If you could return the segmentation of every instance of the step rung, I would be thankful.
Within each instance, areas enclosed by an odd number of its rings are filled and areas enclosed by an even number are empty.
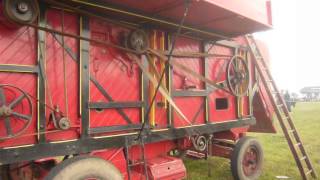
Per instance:
[[[304,157],[300,158],[300,161],[306,160],[307,158],[307,156],[302,156]]]
[[[287,132],[292,133],[296,131],[292,129]]]
[[[299,143],[296,143],[295,146],[297,146],[297,147],[302,145],[300,141]]]
[[[308,175],[313,172],[313,169],[311,169],[304,174]]]
[[[281,118],[285,119],[289,119],[291,117],[288,116],[286,116]]]
[[[283,104],[278,104],[277,107],[283,107],[285,105]]]

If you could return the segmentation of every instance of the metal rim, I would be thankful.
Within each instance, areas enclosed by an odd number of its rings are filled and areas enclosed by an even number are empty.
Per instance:
[[[2,120],[7,133],[4,136],[0,137],[0,140],[3,140],[13,138],[19,136],[27,130],[27,129],[30,125],[32,121],[33,115],[33,107],[32,102],[28,94],[21,89],[15,86],[6,84],[2,84],[1,86],[0,84],[0,104],[1,102],[0,110],[0,124]],[[29,107],[28,109],[29,113],[25,114],[16,111],[15,108],[21,104],[22,104],[25,98]],[[5,90],[8,90],[9,87],[12,91],[18,92],[16,98],[14,99],[9,103],[7,102],[7,98],[5,95]],[[25,124],[19,129],[15,131],[17,132],[13,132],[14,127],[13,129],[11,122],[13,119],[17,121],[21,121]]]
[[[240,56],[237,55],[233,56],[229,63],[227,67],[227,83],[230,90],[232,94],[238,97],[243,96],[246,94],[249,88],[249,80],[250,82],[249,74],[249,70],[247,65],[245,61],[241,56]]]
[[[8,20],[19,24],[28,23],[32,23],[36,21],[40,11],[39,8],[38,2],[34,0],[3,0],[2,5],[3,3],[4,11],[3,9],[4,14]]]

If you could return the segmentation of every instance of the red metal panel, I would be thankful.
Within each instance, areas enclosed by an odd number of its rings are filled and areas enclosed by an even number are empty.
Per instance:
[[[186,169],[184,165],[182,160],[180,159],[168,156],[160,156],[162,157],[157,157],[149,160],[148,163],[148,171],[150,179],[163,180],[182,179],[186,178]]]
[[[36,63],[36,47],[35,31],[33,28],[29,27],[23,27],[16,29],[12,29],[0,23],[0,33],[1,31],[0,38],[0,53],[1,61],[0,59],[1,64],[12,64],[31,65],[35,65]]]
[[[191,3],[189,13],[186,19],[186,24],[196,26],[213,31],[217,31],[229,35],[238,35],[268,29],[272,26],[270,0],[234,0],[230,1],[218,0],[193,0]],[[125,0],[104,0],[109,3],[119,5],[128,10],[137,10],[142,14],[146,13],[156,15],[161,17],[167,19],[177,22],[181,19],[184,13],[185,4],[183,0],[175,1],[171,0],[159,1],[152,1],[152,3],[148,0],[135,1]]]
[[[90,70],[91,76],[96,78],[97,80],[112,98],[116,102],[141,101],[141,86],[140,79],[141,73],[138,67],[134,65],[132,60],[127,57],[123,52],[113,48],[107,47],[92,43],[90,49]],[[102,40],[109,41],[113,43],[120,44],[124,33],[128,33],[129,30],[108,24],[99,20],[91,19],[90,24],[92,38]],[[122,125],[126,125],[127,123],[119,113],[114,109],[100,111],[92,110],[90,112],[90,126],[93,127],[105,126]],[[108,102],[93,84],[90,82],[90,102]],[[131,108],[129,109],[123,109],[127,116],[131,119],[133,123],[138,123],[141,121],[140,108]]]
[[[175,97],[175,102],[182,112],[187,118],[191,122],[194,124],[201,124],[205,123],[205,119],[204,110],[205,109],[204,102],[204,97]],[[178,91],[184,90],[195,91],[204,90],[204,84],[203,82],[178,68],[173,68],[173,90]],[[175,50],[185,52],[200,52],[201,48],[200,41],[193,40],[185,38],[178,38],[176,42]],[[182,65],[193,68],[192,70],[200,74],[204,74],[203,63],[203,59],[199,58],[174,58],[173,60]],[[191,126],[187,122],[180,117],[177,113],[174,113],[173,120],[174,118],[174,127]],[[188,89],[189,86],[192,89]]]
[[[25,27],[18,28],[12,29],[1,23],[0,24],[0,64],[12,65],[31,66],[36,65],[36,55],[35,30],[31,28]],[[37,98],[37,90],[36,86],[37,80],[37,76],[34,74],[29,74],[14,72],[0,72],[0,84],[10,84],[16,86],[20,88],[31,96]],[[31,136],[22,136],[11,139],[4,141],[0,141],[0,147],[6,147],[29,144],[34,144],[37,138],[36,133],[37,126],[36,122],[37,118],[37,101],[32,101],[33,111],[34,117],[33,115],[31,126],[27,129],[25,134],[31,134]],[[21,120],[14,119],[11,123],[14,132],[21,127]],[[12,92],[8,94],[4,94],[8,97],[7,101],[11,102],[13,99],[17,98],[15,92]],[[0,124],[0,136],[3,137],[3,133],[7,132],[3,124]],[[28,105],[25,103],[16,107],[20,110],[27,110]]]
[[[46,65],[45,69],[46,71],[48,84],[46,96],[46,103],[51,107],[50,100],[50,95],[52,98],[53,106],[58,106],[60,110],[66,116],[66,112],[64,90],[64,83],[63,60],[63,49],[61,45],[56,41],[51,33],[46,33]],[[76,62],[65,52],[66,69],[68,102],[69,103],[68,108],[69,112],[68,117],[70,121],[71,127],[79,127],[79,107],[74,105],[79,103],[79,78],[78,63]],[[77,34],[79,30],[78,17],[77,15],[65,12],[64,13],[64,31],[68,33]],[[54,29],[61,31],[62,27],[62,20],[63,16],[62,11],[58,10],[51,10],[53,9],[47,11],[47,23]],[[49,141],[75,139],[78,137],[78,133],[72,128],[66,131],[54,133],[50,133],[46,136]],[[71,48],[71,49],[76,55],[78,52],[78,41],[72,38],[64,37],[65,45]],[[46,111],[46,118],[49,125],[48,129],[55,129],[51,118],[51,123],[49,123],[52,110],[47,108]],[[50,91],[47,91],[49,87]]]
[[[213,122],[221,122],[223,121],[236,119],[236,98],[232,95],[221,90],[216,90],[218,91],[215,91],[209,95],[210,117],[210,121]],[[226,70],[227,72],[227,66],[231,58],[232,57],[210,57],[208,62],[209,66],[209,78],[215,82],[225,82],[225,86],[226,85],[227,75]],[[233,56],[234,53],[232,49],[230,48],[220,46],[216,46],[210,50],[210,53],[214,53]],[[227,109],[219,110],[216,109],[216,99],[218,98],[226,98],[228,102],[228,105]]]
[[[36,75],[20,73],[8,73],[0,72],[0,84],[10,84],[16,86],[20,88],[31,96],[33,97],[37,97],[37,91],[36,87],[37,79]],[[22,145],[33,144],[36,142],[37,136],[36,129],[37,131],[37,103],[34,99],[32,102],[34,116],[33,116],[31,124],[24,134],[18,137],[9,139],[4,141],[0,141],[0,147],[6,147]],[[15,132],[23,126],[22,121],[18,119],[12,118],[13,119],[10,124],[13,128],[13,132]],[[28,112],[28,104],[24,103],[19,105],[15,109],[19,112]],[[14,92],[5,94],[8,102],[11,102],[18,97]],[[0,129],[0,137],[4,137],[6,131],[5,126],[1,122]]]

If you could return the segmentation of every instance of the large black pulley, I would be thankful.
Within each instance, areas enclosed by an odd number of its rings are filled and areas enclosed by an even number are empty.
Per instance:
[[[249,75],[249,70],[247,65],[245,61],[241,56],[236,55],[234,56],[233,56],[229,63],[227,67],[227,83],[230,90],[232,94],[238,97],[244,96],[247,92],[248,91],[250,78]]]
[[[139,53],[144,53],[149,47],[149,41],[148,34],[144,31],[140,29],[139,29],[131,32],[127,37],[125,41],[125,43],[126,47],[136,51]]]
[[[24,91],[17,87],[10,85],[0,85],[0,140],[3,140],[19,136],[20,135],[25,132],[30,125],[32,120],[33,114],[33,109],[32,102],[29,96]]]
[[[39,16],[39,8],[38,1],[34,0],[2,0],[3,12],[7,19],[12,22],[15,23],[19,24],[32,23],[36,21],[38,16]]]

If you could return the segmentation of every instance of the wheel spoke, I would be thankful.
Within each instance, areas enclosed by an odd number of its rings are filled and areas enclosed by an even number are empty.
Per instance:
[[[31,116],[22,114],[16,112],[12,112],[12,116],[13,115],[21,119],[26,120],[31,120]]]
[[[236,66],[235,60],[232,64],[235,71],[236,71],[237,67]]]
[[[10,119],[11,118],[7,117],[3,120],[5,121],[5,126],[7,133],[8,136],[12,136],[13,135],[12,130],[10,123]]]
[[[17,98],[9,104],[9,108],[11,109],[15,107],[17,105],[24,99],[25,95],[26,94],[23,94]]]
[[[5,105],[6,104],[6,100],[3,88],[0,88],[0,100],[2,104],[0,105]]]

